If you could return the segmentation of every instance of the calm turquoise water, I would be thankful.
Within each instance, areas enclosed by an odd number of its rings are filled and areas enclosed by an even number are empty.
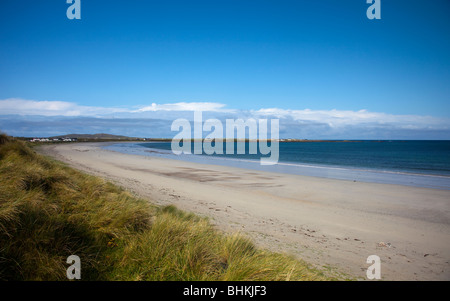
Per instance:
[[[183,155],[177,156],[171,153],[171,144],[167,142],[160,142],[117,144],[106,147],[109,149],[122,152],[154,156],[166,157],[203,163],[224,165],[287,173],[342,179],[375,182],[450,189],[450,141],[361,141],[347,142],[337,141],[335,142],[280,142],[279,147],[279,164],[272,166],[260,166],[259,161],[260,155],[239,154],[229,155]],[[248,143],[246,143],[246,153],[248,153]]]

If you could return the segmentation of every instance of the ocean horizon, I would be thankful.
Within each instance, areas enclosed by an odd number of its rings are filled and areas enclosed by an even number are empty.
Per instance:
[[[269,166],[260,165],[259,159],[265,155],[258,154],[249,154],[249,144],[254,142],[245,142],[245,154],[226,154],[224,145],[224,154],[201,155],[187,154],[176,155],[171,152],[171,142],[116,143],[103,147],[106,149],[123,153],[181,160],[199,163],[236,167],[266,171],[344,180],[389,184],[393,184],[450,190],[450,141],[446,140],[338,140],[334,141],[279,142],[279,160],[277,164]]]

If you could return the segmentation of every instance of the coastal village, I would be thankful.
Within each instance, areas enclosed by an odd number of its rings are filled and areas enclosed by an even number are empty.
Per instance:
[[[70,138],[66,137],[68,138],[32,138],[28,141],[33,142],[76,142],[79,140],[76,138]]]

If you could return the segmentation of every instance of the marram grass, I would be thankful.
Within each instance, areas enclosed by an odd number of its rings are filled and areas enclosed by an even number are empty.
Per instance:
[[[67,256],[78,255],[81,260],[81,280],[154,280],[158,281],[181,280],[330,280],[319,271],[309,267],[303,262],[288,256],[259,249],[248,239],[240,234],[224,234],[219,232],[205,219],[179,210],[173,206],[157,207],[142,199],[138,199],[122,189],[100,178],[84,174],[57,162],[37,154],[23,142],[14,140],[4,135],[0,135],[0,280],[66,280]]]

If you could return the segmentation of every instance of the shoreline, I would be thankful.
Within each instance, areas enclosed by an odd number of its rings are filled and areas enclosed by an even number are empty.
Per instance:
[[[104,146],[105,149],[127,154],[147,156],[152,156],[195,163],[234,167],[263,171],[314,177],[344,180],[358,181],[370,183],[406,185],[408,186],[450,190],[450,176],[435,174],[417,173],[406,171],[401,171],[339,165],[331,165],[282,161],[270,166],[261,166],[259,159],[246,159],[237,157],[208,155],[189,155],[187,154],[175,155],[169,150],[149,147],[138,147],[128,148],[123,146],[131,144],[135,146],[143,143],[112,143]]]
[[[364,281],[368,265],[365,260],[371,255],[377,255],[381,258],[382,280],[450,280],[450,191],[388,184],[357,182],[269,172],[223,166],[203,164],[148,156],[130,155],[102,149],[103,143],[78,143],[40,146],[39,151],[78,169],[107,179],[157,204],[164,205],[172,204],[184,210],[209,217],[219,230],[244,232],[257,244],[275,251],[283,251],[294,255],[320,268],[348,274]]]

